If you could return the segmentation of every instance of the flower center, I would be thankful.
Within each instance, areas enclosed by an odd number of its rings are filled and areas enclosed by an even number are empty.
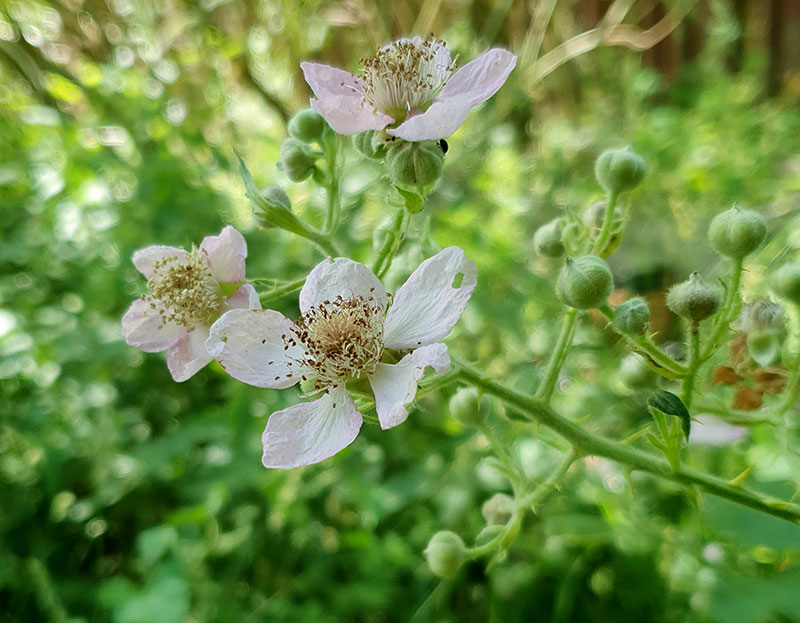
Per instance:
[[[372,297],[365,298],[361,296],[347,299],[338,296],[334,301],[325,301],[320,305],[309,308],[295,324],[294,335],[285,338],[288,343],[295,344],[297,340],[305,346],[306,352],[305,358],[300,363],[312,370],[316,378],[314,389],[320,389],[359,377],[362,372],[370,373],[374,371],[383,353],[383,332],[384,312],[383,305]]]
[[[171,322],[190,328],[199,322],[208,322],[219,313],[218,309],[223,300],[218,284],[211,274],[205,257],[195,250],[185,259],[180,259],[176,256],[162,258],[154,263],[155,276],[148,281],[147,286],[150,294],[142,297],[149,302],[152,308],[157,309],[162,319],[162,325]]]
[[[426,110],[452,74],[454,66],[444,42],[431,36],[426,41],[419,38],[399,40],[379,49],[375,55],[362,60],[363,68],[362,78],[364,85],[363,98],[377,110],[391,116],[398,123],[402,122],[412,110]]]

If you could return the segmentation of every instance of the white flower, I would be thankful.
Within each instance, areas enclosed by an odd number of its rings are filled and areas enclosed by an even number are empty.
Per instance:
[[[383,430],[400,424],[409,416],[406,406],[414,400],[419,379],[428,365],[441,375],[449,369],[450,361],[446,346],[438,342],[451,332],[476,285],[476,267],[459,248],[450,246],[422,263],[397,292],[387,313],[390,298],[377,278],[368,267],[346,258],[326,259],[312,270],[299,296],[301,318],[295,323],[273,310],[254,311],[236,310],[225,313],[212,327],[206,348],[231,376],[248,384],[268,388],[287,388],[301,381],[309,394],[322,394],[314,401],[295,405],[272,414],[262,437],[264,466],[287,469],[319,462],[339,452],[356,438],[363,420],[346,388],[346,383],[365,375],[374,393],[378,419]],[[383,363],[384,349],[409,351],[398,363]]]
[[[516,55],[496,47],[454,72],[454,63],[444,43],[439,40],[416,37],[396,41],[378,50],[375,56],[363,60],[363,76],[357,77],[343,70],[321,64],[308,62],[300,63],[306,80],[317,98],[311,100],[311,107],[322,116],[335,131],[341,134],[355,134],[363,131],[387,129],[387,134],[409,141],[433,140],[450,136],[463,123],[472,107],[487,100],[501,87],[516,64]]]
[[[132,259],[135,266],[147,279],[148,294],[143,295],[132,304],[122,319],[122,333],[127,343],[147,352],[157,352],[168,350],[168,367],[175,381],[184,382],[212,360],[205,346],[210,325],[222,314],[233,309],[260,309],[258,294],[250,284],[235,286],[245,279],[246,242],[238,231],[228,225],[216,236],[205,237],[199,248],[190,252],[170,246],[152,246],[136,251]]]

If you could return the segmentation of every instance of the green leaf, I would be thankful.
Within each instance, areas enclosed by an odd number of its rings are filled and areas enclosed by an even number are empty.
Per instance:
[[[412,191],[395,186],[395,188],[404,200],[407,211],[411,214],[417,214],[424,208],[424,200],[422,196]]]
[[[688,440],[690,432],[691,418],[688,410],[683,402],[677,395],[665,390],[657,390],[650,395],[647,402],[649,411],[654,415],[653,411],[655,410],[661,413],[674,416],[680,419],[685,437]]]

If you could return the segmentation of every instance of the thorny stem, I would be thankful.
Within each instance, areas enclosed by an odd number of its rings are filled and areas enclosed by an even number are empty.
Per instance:
[[[532,511],[536,513],[536,507],[552,490],[566,473],[574,462],[580,456],[580,452],[574,445],[569,452],[564,457],[562,461],[546,480],[537,486],[527,495],[520,500],[520,506],[525,507],[530,506]]]
[[[537,398],[541,399],[546,403],[550,401],[558,379],[558,376],[566,358],[567,353],[571,345],[574,334],[577,318],[577,310],[571,307],[565,314],[564,321],[555,346],[547,365],[544,378],[536,393]]]
[[[262,293],[259,296],[261,304],[263,305],[293,293],[300,290],[306,281],[306,277],[281,284],[277,284],[275,280],[259,279],[252,279],[251,282],[276,283],[272,289]]]
[[[688,371],[683,380],[682,387],[682,399],[687,408],[690,407],[693,396],[695,382],[698,369],[701,363],[700,352],[699,321],[692,320],[688,330],[689,354]]]
[[[712,494],[796,524],[800,524],[800,506],[772,498],[729,483],[721,479],[683,466],[674,469],[664,460],[642,451],[627,447],[617,442],[593,434],[558,414],[545,402],[512,389],[487,378],[479,371],[464,363],[458,363],[463,379],[485,392],[498,398],[532,421],[538,421],[569,441],[583,453],[605,457],[635,469],[651,473],[659,477],[685,484],[695,484]]]
[[[611,237],[612,226],[614,210],[616,206],[617,194],[612,192],[608,196],[607,206],[604,214],[603,223],[601,230],[591,249],[591,255],[600,255],[607,245]]]
[[[383,277],[388,270],[394,257],[397,252],[404,237],[409,224],[410,219],[405,207],[400,207],[395,214],[392,224],[373,264],[373,271],[379,279]]]
[[[725,302],[723,307],[717,315],[712,332],[702,352],[700,361],[705,362],[716,352],[720,345],[723,337],[728,329],[730,324],[738,312],[739,290],[743,268],[743,261],[740,259],[735,261],[733,268]]]

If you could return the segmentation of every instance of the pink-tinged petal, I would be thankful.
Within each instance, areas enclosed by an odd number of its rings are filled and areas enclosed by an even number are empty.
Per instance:
[[[245,260],[247,256],[247,245],[241,234],[234,227],[226,226],[218,236],[207,236],[200,245],[200,251],[205,255],[212,275],[218,282],[227,283],[235,283],[245,280]]]
[[[258,294],[255,289],[251,284],[245,284],[238,289],[227,301],[220,306],[221,313],[234,309],[241,309],[260,310],[261,306]]]
[[[346,258],[325,259],[317,265],[308,276],[299,296],[299,304],[301,312],[305,313],[313,306],[317,306],[326,301],[333,301],[339,296],[346,299],[362,296],[366,301],[371,298],[385,309],[388,301],[384,287],[370,269],[362,264]]]
[[[310,100],[311,108],[323,117],[333,130],[339,134],[348,135],[356,134],[365,131],[382,129],[394,121],[392,117],[374,110],[371,105],[366,102],[358,95],[330,95],[323,98]]]
[[[158,352],[166,350],[174,344],[186,330],[172,321],[162,325],[162,319],[157,310],[151,307],[151,303],[140,298],[134,301],[122,318],[122,333],[125,340],[129,345],[135,346],[146,352]]]
[[[456,99],[464,101],[470,105],[474,106],[489,99],[504,83],[516,64],[517,56],[506,50],[497,48],[491,50],[457,70],[453,76],[449,79],[435,100],[442,101],[449,99]]]
[[[319,63],[307,62],[302,62],[300,66],[309,85],[317,98],[323,99],[332,96],[361,96],[363,92],[363,84],[361,80],[347,71]]]
[[[219,361],[228,374],[241,381],[258,387],[286,389],[301,380],[304,369],[297,361],[304,357],[304,351],[301,344],[294,343],[293,323],[278,312],[270,310],[255,310],[237,309],[225,313],[212,325],[206,347],[211,357]]]
[[[354,441],[360,429],[363,419],[344,387],[332,387],[319,400],[299,404],[274,413],[270,417],[262,437],[263,451],[262,462],[265,467],[287,469],[317,463],[334,455]]]
[[[463,124],[471,109],[471,105],[467,102],[456,99],[451,99],[434,102],[425,112],[410,116],[396,128],[385,130],[389,134],[410,142],[429,140],[434,140],[447,137],[454,133]]]
[[[748,436],[749,432],[747,428],[730,425],[723,420],[712,415],[706,414],[701,414],[691,423],[689,443],[693,445],[700,445],[723,446],[732,444]]]
[[[465,308],[477,282],[477,271],[474,263],[465,258],[463,250],[457,247],[448,247],[422,263],[398,290],[387,315],[384,327],[384,343],[387,348],[394,349],[415,348],[440,341],[448,335]]]
[[[398,425],[405,421],[408,415],[407,405],[414,400],[417,390],[417,383],[423,375],[426,367],[432,367],[438,375],[446,374],[450,367],[450,360],[447,348],[444,344],[438,343],[419,348],[407,355],[396,364],[379,363],[373,373],[368,376],[375,398],[377,415],[382,429],[388,429]]]
[[[167,258],[176,258],[176,261],[184,262],[188,259],[189,255],[185,250],[169,246],[155,245],[138,250],[133,254],[132,261],[137,270],[149,280],[155,276],[154,264],[158,261]]]
[[[203,326],[199,326],[194,329],[185,333],[178,340],[169,350],[167,360],[168,367],[173,378],[177,382],[184,382],[209,363],[212,359],[206,348],[205,344],[209,334],[209,329]]]

